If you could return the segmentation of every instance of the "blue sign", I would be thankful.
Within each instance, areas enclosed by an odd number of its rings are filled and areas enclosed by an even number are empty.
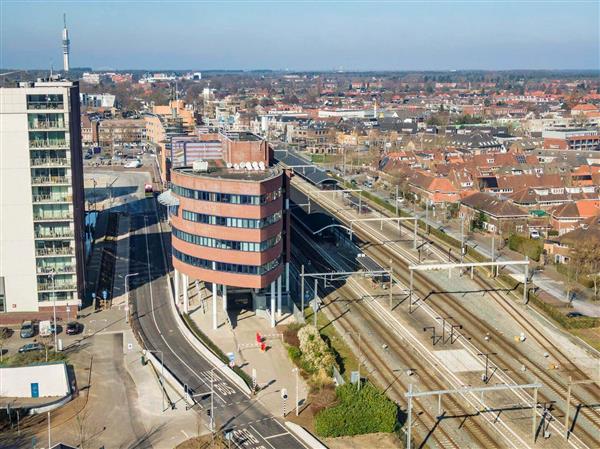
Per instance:
[[[102,291],[102,298],[105,300],[107,300],[108,296],[108,292],[106,289]]]
[[[31,397],[34,398],[38,398],[39,396],[39,384],[37,383],[31,383]]]

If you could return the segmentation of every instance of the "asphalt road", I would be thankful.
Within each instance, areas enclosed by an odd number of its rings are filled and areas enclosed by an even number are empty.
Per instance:
[[[134,305],[134,324],[140,332],[145,348],[153,351],[158,359],[163,358],[165,367],[182,383],[187,385],[197,403],[193,407],[202,417],[203,422],[208,426],[210,419],[208,412],[211,407],[211,370],[215,367],[194,349],[179,331],[170,307],[164,253],[167,249],[161,239],[153,200],[147,199],[126,206],[131,215],[130,251],[130,272],[139,274],[130,278],[131,299]],[[256,400],[249,398],[215,369],[214,374],[214,416],[217,430],[231,431],[235,446],[249,449],[268,448],[302,448],[307,447],[293,435]],[[186,403],[179,401],[175,406],[184,407]]]

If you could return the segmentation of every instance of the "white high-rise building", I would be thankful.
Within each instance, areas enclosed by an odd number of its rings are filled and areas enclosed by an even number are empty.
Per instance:
[[[1,312],[33,312],[32,318],[51,317],[54,304],[62,317],[68,304],[74,311],[79,299],[83,299],[85,281],[84,266],[84,224],[85,220],[79,96],[79,83],[53,78],[21,83],[15,87],[0,87],[0,322],[9,321]]]

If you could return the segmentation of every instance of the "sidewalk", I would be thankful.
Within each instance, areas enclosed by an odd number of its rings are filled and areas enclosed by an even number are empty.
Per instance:
[[[296,398],[296,377],[292,370],[296,367],[289,359],[282,337],[283,325],[293,323],[293,317],[288,313],[278,319],[278,324],[277,328],[271,328],[267,319],[251,311],[245,311],[231,310],[227,313],[223,311],[221,298],[218,299],[218,330],[212,330],[212,304],[211,293],[204,289],[198,294],[196,287],[192,284],[190,290],[191,303],[190,316],[202,332],[206,334],[224,353],[234,353],[236,365],[240,366],[250,377],[255,369],[257,383],[262,389],[258,395],[259,401],[275,416],[282,416],[282,401],[280,393],[283,387],[288,391],[287,413],[293,410]],[[299,399],[302,404],[306,401],[308,389],[301,376],[299,376]],[[267,350],[263,353],[256,341],[257,331],[262,335],[267,346]],[[200,297],[204,299],[204,307],[202,306]]]

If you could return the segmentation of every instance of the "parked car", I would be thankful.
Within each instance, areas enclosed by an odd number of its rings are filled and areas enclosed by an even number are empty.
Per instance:
[[[571,318],[585,317],[587,316],[579,312],[570,312],[565,315],[569,318]]]
[[[531,230],[530,233],[530,238],[533,239],[539,239],[541,237],[539,231],[535,230]]]
[[[4,339],[8,339],[9,338],[13,335],[13,331],[11,328],[5,327],[0,327],[0,338]]]
[[[66,328],[66,334],[69,335],[75,335],[81,333],[83,329],[83,325],[81,323],[74,321],[75,322],[71,322],[67,323]]]
[[[29,343],[19,348],[18,351],[20,353],[43,350],[45,346],[40,343]]]
[[[30,338],[34,336],[35,334],[35,330],[32,321],[24,321],[21,326],[20,333],[20,337],[23,338]]]
[[[44,320],[39,322],[39,335],[42,337],[47,337],[54,334],[55,330],[55,326],[53,324],[50,320]]]

